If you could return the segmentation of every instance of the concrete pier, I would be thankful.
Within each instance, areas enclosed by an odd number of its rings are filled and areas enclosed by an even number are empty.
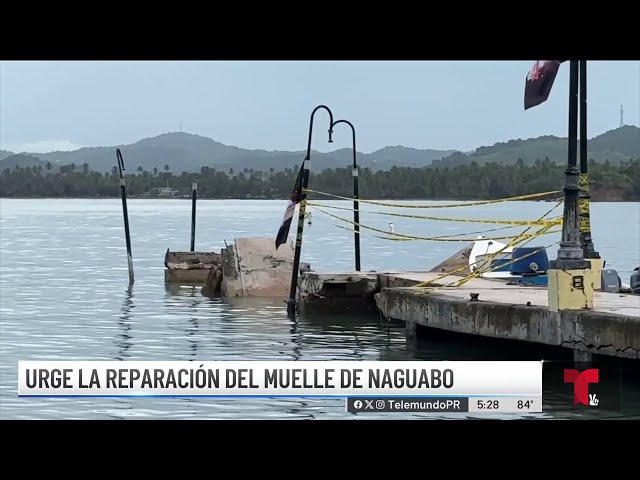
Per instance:
[[[301,286],[318,285],[330,285],[332,276],[341,287],[323,288],[324,295],[317,297],[303,293],[300,301],[304,312],[306,302],[313,303],[313,311],[321,311],[323,303],[328,305],[328,311],[333,311],[335,300],[330,293],[332,288],[338,291],[343,306],[350,298],[358,305],[372,297],[376,309],[388,318],[407,322],[407,338],[415,338],[418,325],[462,333],[504,339],[539,343],[573,349],[579,361],[588,361],[592,353],[640,360],[640,295],[594,292],[594,309],[553,312],[548,307],[548,294],[545,287],[507,285],[504,281],[475,278],[461,287],[442,287],[432,291],[412,286],[421,282],[434,281],[440,273],[364,273],[334,274],[307,272],[302,275]],[[367,285],[367,288],[350,288],[346,284]],[[456,277],[446,277],[441,284],[451,283]],[[307,292],[315,290],[307,286]]]

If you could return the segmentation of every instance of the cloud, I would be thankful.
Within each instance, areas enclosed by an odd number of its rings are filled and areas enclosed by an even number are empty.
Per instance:
[[[34,142],[19,144],[10,144],[3,146],[3,149],[17,153],[27,152],[28,153],[47,153],[57,151],[73,151],[81,148],[84,146],[75,144],[67,140],[43,140]]]

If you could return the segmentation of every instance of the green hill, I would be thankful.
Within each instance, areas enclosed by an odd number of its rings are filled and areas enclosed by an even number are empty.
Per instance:
[[[241,171],[245,169],[267,171],[271,170],[280,171],[300,164],[306,153],[302,151],[281,151],[253,150],[225,145],[203,136],[178,132],[173,132],[141,140],[133,144],[107,147],[88,147],[73,151],[60,151],[36,155],[42,160],[50,162],[54,165],[67,165],[74,164],[79,167],[86,163],[91,170],[103,172],[109,171],[116,165],[115,148],[121,148],[127,170],[134,171],[139,167],[150,172],[155,168],[162,172],[167,164],[171,172],[199,172],[202,166],[227,171]],[[358,153],[358,161],[360,166],[376,169],[387,169],[394,166],[420,167],[429,165],[435,160],[450,154],[453,150],[418,150],[401,146],[385,148],[370,154]],[[340,168],[352,164],[352,151],[348,147],[328,153],[313,152],[312,160],[318,168]],[[0,169],[6,168],[4,161],[0,159]]]
[[[0,160],[0,170],[5,170],[7,169],[12,170],[17,167],[23,168],[27,167],[31,168],[40,166],[43,170],[46,169],[46,163],[34,156],[29,154],[11,154]]]
[[[515,164],[521,158],[525,164],[533,164],[538,159],[543,160],[547,157],[553,164],[563,164],[567,162],[568,151],[567,138],[551,136],[543,136],[527,140],[518,139],[478,148],[473,152],[466,154],[456,152],[440,160],[433,161],[436,166],[452,166],[468,164],[474,161],[480,164],[484,164],[493,162],[503,164]],[[640,128],[633,126],[624,126],[617,129],[606,132],[589,140],[587,145],[589,158],[599,162],[607,160],[614,165],[627,160],[640,158]]]

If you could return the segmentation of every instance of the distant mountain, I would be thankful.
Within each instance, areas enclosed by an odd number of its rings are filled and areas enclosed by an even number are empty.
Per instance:
[[[536,159],[543,159],[547,156],[553,163],[562,164],[567,163],[568,150],[567,137],[542,136],[525,140],[519,139],[478,148],[473,152],[467,154],[456,152],[440,160],[436,160],[434,164],[440,166],[453,166],[475,162],[482,164],[493,162],[505,164],[512,164],[521,159],[527,164],[535,163]],[[607,160],[611,163],[617,163],[630,159],[640,159],[640,128],[633,126],[624,126],[594,137],[588,141],[588,154],[589,158],[599,162]]]
[[[179,132],[174,132],[140,140],[134,144],[118,146],[123,154],[126,170],[132,174],[140,167],[148,171],[163,171],[166,164],[172,173],[195,172],[206,166],[227,172],[232,169],[236,172],[244,170],[279,171],[300,165],[305,155],[303,151],[281,151],[253,150],[225,145],[203,136]],[[567,139],[551,136],[542,136],[537,138],[512,140],[478,148],[474,151],[465,153],[452,150],[423,150],[401,146],[388,146],[370,154],[358,153],[357,158],[359,166],[379,170],[387,170],[393,167],[453,166],[475,162],[482,164],[493,162],[505,164],[515,163],[521,158],[526,165],[547,157],[556,164],[564,164],[567,160]],[[13,168],[22,161],[27,162],[23,166],[33,166],[33,157],[52,164],[54,171],[61,165],[74,164],[79,170],[86,162],[90,169],[102,172],[110,171],[116,165],[115,146],[105,147],[87,147],[72,151],[60,151],[42,154],[16,154],[0,150],[0,169]],[[625,126],[597,136],[588,141],[589,157],[599,161],[607,159],[612,163],[640,157],[640,128],[633,126]],[[343,168],[352,165],[352,151],[348,147],[327,153],[314,152],[311,158],[314,172],[329,168]]]
[[[135,171],[139,167],[151,171],[155,168],[162,172],[167,164],[171,172],[198,171],[205,166],[226,171],[232,168],[236,171],[247,169],[267,171],[272,168],[276,171],[302,164],[305,152],[253,150],[225,145],[203,136],[179,132],[163,134],[152,138],[147,138],[130,145],[119,145],[123,155],[126,170]],[[420,150],[403,147],[388,147],[370,154],[358,153],[358,163],[376,170],[387,169],[394,165],[401,166],[428,166],[436,159],[442,158],[454,151]],[[112,169],[116,164],[115,147],[87,147],[72,151],[60,151],[36,155],[42,160],[57,165],[74,164],[79,168],[86,162],[92,170],[104,172]],[[352,162],[352,149],[345,148],[328,153],[313,152],[312,159],[313,164],[322,169],[349,166]],[[1,159],[0,168],[6,168]]]
[[[34,156],[29,154],[11,154],[5,157],[0,160],[0,170],[9,169],[13,170],[17,166],[24,168],[24,167],[28,167],[41,166],[44,170],[46,167],[46,163]]]
[[[3,150],[0,149],[0,160],[2,160],[7,157],[14,155],[14,153],[9,151]]]

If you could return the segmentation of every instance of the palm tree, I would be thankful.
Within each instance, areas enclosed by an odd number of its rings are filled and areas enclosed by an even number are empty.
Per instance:
[[[164,169],[167,173],[170,169],[169,165],[167,164],[165,164]]]
[[[155,177],[158,173],[158,169],[159,168],[155,167],[153,169],[153,174]]]
[[[142,166],[138,166],[137,168],[137,172],[140,173],[143,171],[143,167]]]

